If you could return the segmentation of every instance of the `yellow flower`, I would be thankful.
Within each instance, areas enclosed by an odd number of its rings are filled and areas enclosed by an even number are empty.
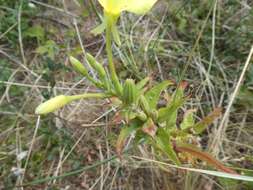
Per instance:
[[[137,14],[144,14],[150,10],[156,2],[158,0],[99,0],[99,2],[103,8],[104,8],[107,13],[115,15],[119,15],[122,11],[128,11]]]
[[[116,24],[121,12],[126,11],[131,12],[137,14],[144,14],[148,12],[153,6],[157,1],[158,0],[98,0],[101,5],[104,9],[104,14],[103,23],[98,26],[94,29],[91,32],[96,35],[100,34],[104,31],[106,27],[110,27],[110,28],[113,38],[117,45],[121,45],[119,34],[117,29]]]

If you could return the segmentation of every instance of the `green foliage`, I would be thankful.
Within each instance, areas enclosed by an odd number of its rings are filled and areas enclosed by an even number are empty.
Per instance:
[[[148,100],[150,108],[152,109],[156,109],[156,107],[158,103],[159,97],[160,99],[160,94],[168,87],[166,86],[173,84],[172,82],[168,81],[164,81],[160,83],[155,86],[151,89],[145,93],[145,98]]]
[[[133,79],[126,79],[121,83],[118,78],[113,61],[112,46],[112,36],[117,45],[120,45],[115,34],[116,29],[116,22],[119,17],[105,14],[106,30],[106,50],[108,55],[109,67],[109,75],[105,69],[91,54],[87,53],[86,57],[88,65],[92,67],[94,71],[98,74],[98,79],[91,75],[81,62],[70,56],[70,60],[75,70],[87,78],[90,82],[103,91],[104,97],[117,99],[115,107],[118,107],[118,113],[125,124],[122,129],[118,138],[116,147],[118,154],[120,154],[124,145],[124,143],[129,135],[135,132],[138,133],[138,139],[149,139],[154,148],[163,153],[173,162],[179,165],[180,161],[173,146],[182,141],[186,141],[192,137],[192,131],[187,129],[193,128],[196,132],[197,135],[204,130],[207,126],[211,124],[218,114],[214,114],[205,118],[200,122],[195,124],[193,113],[191,110],[186,111],[185,117],[180,125],[182,128],[178,129],[177,125],[178,121],[178,114],[179,110],[187,100],[184,91],[187,85],[185,82],[180,83],[172,95],[168,93],[167,89],[174,84],[170,81],[164,81],[155,85],[147,86],[150,81],[149,77],[143,79],[136,83]],[[61,107],[66,104],[65,99],[62,99],[62,96],[58,96],[42,104],[39,108],[43,107],[44,110],[54,111],[56,109],[50,109]],[[49,43],[48,45],[39,47],[41,54],[47,53],[51,57],[53,44]],[[172,97],[160,108],[158,108],[158,103],[164,97]],[[79,99],[84,98],[84,95],[68,96],[68,98]],[[34,31],[38,36],[42,36],[42,32]],[[181,134],[184,133],[184,139],[181,139]]]
[[[59,48],[55,42],[56,41],[51,40],[47,40],[44,44],[40,45],[36,50],[37,53],[41,55],[45,55],[51,59],[54,59],[59,49]]]
[[[8,42],[12,48],[16,48],[19,43],[18,42],[18,29],[17,25],[18,23],[17,21],[19,9],[20,6],[22,1],[16,1],[12,0],[8,1],[4,0],[1,0],[0,3],[1,7],[0,8],[0,16],[1,20],[0,25],[0,34],[2,34],[6,32],[11,27],[16,25],[16,27],[6,34],[2,40]],[[37,8],[34,8],[30,7],[27,0],[24,0],[22,4],[22,17],[20,27],[21,25],[21,32],[25,35],[30,28],[30,24],[29,23],[32,17],[35,15]]]
[[[34,25],[36,26],[33,26],[27,29],[27,30],[24,35],[25,36],[32,38],[36,38],[38,41],[39,42],[43,42],[45,38],[45,31],[43,27],[39,25]]]
[[[158,133],[157,131],[157,136],[155,138],[156,146],[164,152],[175,164],[180,165],[180,163],[179,159],[176,154],[176,152],[175,152],[172,144],[170,135],[163,128],[159,128]]]
[[[11,76],[12,72],[11,68],[8,67],[8,61],[4,59],[1,59],[0,62],[0,81],[8,81],[9,77]],[[6,85],[2,83],[0,83],[0,94],[3,94],[3,92],[5,88]]]
[[[162,1],[162,3],[168,2],[168,12],[162,11],[163,17],[162,21],[159,14],[152,13],[147,23],[145,18],[133,27],[132,23],[136,23],[136,17],[127,17],[125,13],[119,29],[114,25],[111,29],[113,41],[120,45],[121,37],[121,47],[113,46],[117,59],[114,60],[123,90],[123,94],[118,93],[115,86],[106,61],[99,63],[92,55],[87,54],[85,62],[90,64],[97,76],[93,78],[88,68],[84,64],[77,60],[82,69],[74,69],[82,75],[77,78],[87,77],[90,82],[102,92],[116,100],[113,104],[117,111],[123,124],[115,130],[120,130],[119,134],[109,133],[111,144],[116,144],[116,149],[120,157],[125,144],[130,136],[137,144],[144,143],[154,149],[158,159],[168,159],[177,164],[188,162],[175,147],[182,142],[187,143],[196,141],[200,135],[222,112],[215,110],[202,119],[195,116],[200,114],[194,108],[196,102],[192,98],[188,104],[189,98],[182,88],[173,91],[177,84],[172,84],[168,81],[154,82],[148,77],[144,78],[150,70],[155,81],[159,76],[157,72],[157,58],[161,65],[163,73],[165,79],[180,79],[182,69],[185,65],[192,50],[193,58],[199,59],[204,68],[208,67],[212,42],[213,13],[207,18],[208,11],[213,11],[213,1],[205,0],[201,2],[197,0],[189,1],[182,0],[176,1]],[[37,85],[50,85],[50,89],[39,89],[45,99],[50,99],[54,93],[54,86],[64,72],[72,71],[72,68],[65,66],[66,55],[78,56],[83,52],[80,46],[74,46],[77,41],[75,27],[67,27],[69,19],[56,20],[46,17],[52,14],[44,15],[41,10],[46,10],[51,13],[58,13],[58,10],[47,8],[36,4],[35,8],[28,6],[28,0],[23,0],[22,12],[20,25],[27,62],[27,67],[43,77]],[[236,0],[218,2],[215,20],[215,28],[214,61],[209,76],[214,88],[214,98],[218,99],[220,91],[224,92],[225,103],[227,95],[223,85],[227,82],[228,88],[234,86],[232,82],[241,72],[244,58],[252,42],[252,11],[247,9],[253,4],[249,1],[244,4]],[[16,165],[14,154],[6,154],[14,151],[16,140],[14,126],[21,125],[21,143],[27,150],[35,125],[33,116],[30,117],[33,106],[15,115],[23,104],[24,98],[29,92],[30,88],[12,85],[8,92],[11,101],[1,101],[0,116],[1,130],[5,132],[13,129],[14,132],[1,136],[0,159],[0,179],[6,184],[6,188],[15,185],[17,177],[11,174],[12,167]],[[55,128],[55,117],[51,116],[42,119],[38,137],[29,162],[26,180],[43,177],[48,169],[47,164],[59,159],[60,150],[64,146],[66,154],[75,143],[70,132],[63,128]],[[12,0],[0,0],[0,36],[13,26],[13,28],[0,39],[0,49],[7,53],[17,60],[21,60],[18,31],[18,12],[22,1]],[[252,89],[253,79],[253,66],[248,69],[246,78],[231,112],[228,134],[229,141],[236,135],[230,131],[235,128],[235,122],[240,121],[240,114],[234,114],[233,110],[240,111],[249,110],[245,123],[250,125],[253,105],[253,93]],[[0,62],[0,94],[4,93],[7,82],[18,66],[2,56]],[[224,189],[253,189],[252,183],[244,183],[218,178],[218,181]],[[79,169],[87,154],[79,155],[74,150],[63,169]],[[200,71],[193,65],[187,71],[186,75],[197,88],[201,89],[203,85],[196,74]],[[34,82],[23,76],[26,72],[21,69],[11,80],[19,84]],[[78,0],[82,12],[80,18],[86,17],[89,11],[82,0]],[[94,30],[97,35],[103,33],[107,26],[102,19],[102,24]],[[205,113],[210,103],[204,96],[200,97],[205,101],[200,103]],[[62,8],[62,2],[48,1],[43,2],[56,7]],[[99,47],[95,45],[86,50],[95,55],[93,51]],[[247,166],[253,163],[246,160],[240,163]],[[92,40],[91,36],[85,34],[85,40]],[[84,21],[81,21],[80,27],[82,35]],[[96,127],[96,132],[102,132],[103,128]],[[195,155],[189,155],[189,164]],[[193,45],[199,37],[199,40],[194,50]],[[247,130],[242,129],[243,135],[248,133],[248,126]],[[59,22],[60,29],[52,24]],[[199,31],[205,23],[203,34]],[[244,172],[245,175],[252,175],[252,172]],[[14,115],[4,115],[9,112]],[[96,11],[92,11],[91,18]],[[118,29],[122,30],[119,36]],[[240,138],[241,143],[245,140]],[[238,153],[234,150],[233,155]],[[115,142],[118,137],[118,143]]]

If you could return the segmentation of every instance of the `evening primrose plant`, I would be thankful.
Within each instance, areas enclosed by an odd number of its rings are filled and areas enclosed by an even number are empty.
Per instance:
[[[201,151],[198,139],[199,134],[217,118],[221,114],[221,109],[216,109],[211,113],[200,121],[196,122],[194,117],[196,110],[192,109],[184,111],[183,119],[179,119],[178,114],[184,104],[191,97],[184,92],[187,86],[185,82],[179,83],[176,88],[173,82],[166,80],[153,85],[149,77],[137,82],[131,79],[120,80],[117,74],[113,60],[112,45],[113,42],[120,46],[120,39],[117,27],[117,22],[122,12],[127,11],[136,14],[146,14],[154,5],[157,0],[99,0],[100,5],[104,8],[104,15],[101,24],[91,32],[99,35],[105,31],[106,39],[106,49],[109,73],[91,54],[87,53],[85,57],[88,65],[98,74],[97,79],[90,75],[86,67],[80,61],[73,57],[69,58],[71,64],[75,71],[85,77],[95,86],[102,91],[99,93],[87,93],[71,96],[61,95],[53,98],[45,102],[38,106],[35,112],[40,115],[46,114],[53,112],[74,101],[82,99],[110,99],[112,103],[118,109],[113,120],[123,121],[121,130],[116,145],[117,155],[121,155],[126,140],[131,134],[135,134],[135,143],[145,143],[151,145],[157,153],[157,159],[161,159],[165,156],[170,159],[173,163],[179,165],[183,162],[189,162],[196,158],[207,162],[220,170],[231,173],[235,173],[234,171],[224,166],[216,160],[206,153]],[[167,88],[175,88],[174,92],[170,95]]]

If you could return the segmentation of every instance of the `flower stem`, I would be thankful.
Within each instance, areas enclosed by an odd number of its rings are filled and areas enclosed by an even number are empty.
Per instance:
[[[92,98],[99,98],[99,99],[108,97],[109,96],[103,93],[87,93],[83,94],[70,96],[68,96],[71,100],[72,101],[81,99]]]
[[[111,76],[113,84],[118,95],[121,96],[122,94],[122,85],[121,85],[117,75],[116,72],[115,66],[113,62],[112,45],[111,31],[112,23],[108,22],[107,21],[106,34],[106,50],[108,58],[109,68],[109,69]]]

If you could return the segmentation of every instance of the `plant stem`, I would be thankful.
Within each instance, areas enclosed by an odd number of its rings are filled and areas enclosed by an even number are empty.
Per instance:
[[[105,98],[109,96],[103,93],[86,93],[84,94],[70,96],[68,97],[72,100],[71,101],[82,99],[91,98],[97,98],[101,99],[99,98]]]
[[[112,45],[111,31],[112,23],[108,22],[107,21],[106,34],[106,50],[108,58],[109,68],[109,69],[111,76],[113,84],[118,95],[121,96],[122,94],[122,87],[120,83],[117,75],[116,72],[115,66],[113,62]]]

